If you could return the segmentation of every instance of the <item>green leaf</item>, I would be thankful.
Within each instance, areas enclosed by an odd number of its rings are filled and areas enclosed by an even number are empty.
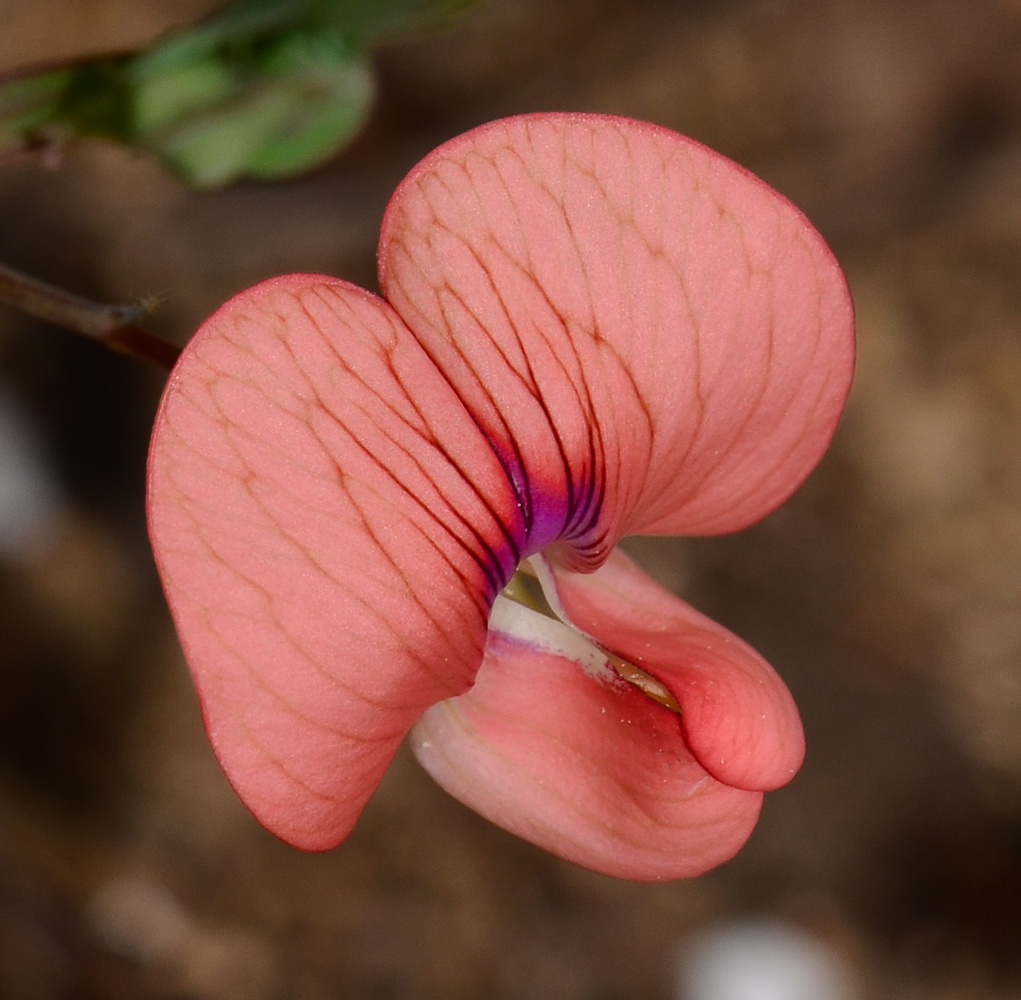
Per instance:
[[[298,28],[253,45],[212,50],[204,46],[175,47],[173,60],[164,51],[138,61],[130,70],[134,82],[133,127],[136,141],[164,159],[180,175],[199,188],[219,186],[243,177],[278,179],[305,170],[326,159],[354,135],[369,110],[372,94],[372,80],[365,58],[351,49],[343,37],[330,27],[316,30]]]
[[[75,134],[99,136],[129,142],[134,132],[131,117],[131,89],[124,73],[125,57],[113,57],[85,62],[76,67],[68,81],[58,107],[58,117],[68,122]]]
[[[61,99],[66,90],[73,71],[68,69],[61,69],[26,77],[13,79],[0,83],[0,156],[40,143],[45,130],[56,123]]]
[[[218,187],[241,178],[279,179],[305,171],[327,159],[350,141],[366,118],[372,100],[373,83],[366,56],[371,46],[396,35],[435,27],[480,0],[236,0],[201,23],[166,34],[147,51],[84,61],[67,67],[0,82],[0,154],[86,135],[100,136],[140,147],[155,155],[188,182],[200,188]]]
[[[354,135],[366,116],[372,98],[372,77],[362,59],[353,58],[332,64],[307,67],[304,72],[279,77],[258,75],[222,102],[209,105],[203,112],[185,115],[160,131],[140,136],[140,140],[193,185],[204,188],[220,186],[243,177],[277,180],[308,169],[329,157]]]

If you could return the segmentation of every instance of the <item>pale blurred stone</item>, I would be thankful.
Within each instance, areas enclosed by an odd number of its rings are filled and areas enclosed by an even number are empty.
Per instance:
[[[676,1000],[852,1000],[853,994],[848,973],[838,955],[820,941],[797,928],[777,921],[764,920],[725,924],[702,933],[694,939],[684,955],[677,982]]]
[[[46,457],[39,435],[29,415],[10,391],[0,382],[0,560],[21,561],[29,559],[49,542],[55,533],[63,505],[56,474]]]
[[[173,996],[179,1000],[261,1000],[275,992],[279,979],[274,951],[261,937],[238,929],[201,926],[174,895],[152,880],[127,877],[109,880],[96,891],[89,909],[89,920],[94,936],[108,949],[145,967],[159,995]]]

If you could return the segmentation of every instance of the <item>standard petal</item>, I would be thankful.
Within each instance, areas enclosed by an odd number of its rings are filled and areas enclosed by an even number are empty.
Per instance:
[[[560,655],[543,642],[532,642],[492,629],[476,684],[468,693],[433,706],[412,730],[411,745],[419,761],[448,792],[498,825],[566,859],[605,874],[640,880],[663,880],[694,876],[730,858],[749,836],[759,813],[761,793],[730,788],[711,777],[696,761],[685,744],[678,716],[611,673],[583,668],[576,657]]]
[[[405,732],[427,706],[469,688],[482,654],[490,602],[512,571],[523,534],[512,490],[493,453],[460,402],[390,307],[380,299],[335,279],[293,275],[256,286],[226,304],[195,334],[170,378],[157,419],[150,453],[148,506],[151,537],[169,603],[196,681],[212,743],[230,780],[258,819],[286,840],[307,848],[328,848],[346,835]]]
[[[616,538],[629,533],[716,533],[744,527],[784,501],[816,463],[828,443],[849,387],[853,350],[851,307],[843,276],[824,242],[796,208],[756,178],[723,157],[668,130],[631,120],[590,115],[540,114],[497,121],[456,138],[427,156],[400,185],[385,215],[379,250],[380,285],[491,439],[521,500],[530,553],[566,538],[574,568],[592,568],[606,558]]]
[[[743,641],[654,582],[619,550],[615,550],[605,565],[592,575],[554,571],[558,597],[568,617],[577,627],[614,652],[653,676],[673,694],[680,706],[684,740],[700,764],[717,779],[734,787],[765,791],[780,787],[793,777],[804,758],[804,736],[796,706],[783,681],[760,655]]]

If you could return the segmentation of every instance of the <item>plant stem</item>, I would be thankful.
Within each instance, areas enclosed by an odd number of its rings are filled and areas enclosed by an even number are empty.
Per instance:
[[[46,283],[0,264],[0,301],[27,314],[92,338],[111,348],[157,365],[167,370],[173,367],[181,350],[136,325],[136,321],[151,311],[151,303],[143,302],[132,305],[109,305],[97,303]]]

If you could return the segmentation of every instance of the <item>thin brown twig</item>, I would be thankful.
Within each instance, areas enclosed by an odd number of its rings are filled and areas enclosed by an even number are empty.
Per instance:
[[[138,326],[137,321],[152,311],[152,302],[142,302],[132,305],[108,305],[94,302],[0,264],[0,301],[27,314],[92,338],[111,348],[157,365],[167,370],[173,367],[180,353],[180,349]]]

